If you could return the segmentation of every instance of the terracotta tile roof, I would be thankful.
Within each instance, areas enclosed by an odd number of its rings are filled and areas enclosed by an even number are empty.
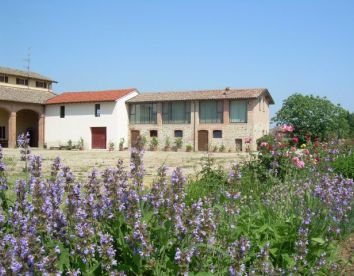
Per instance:
[[[10,101],[28,103],[45,104],[46,101],[51,98],[55,96],[55,94],[51,92],[47,91],[43,91],[32,89],[25,88],[21,88],[5,86],[0,85],[0,100],[6,101]]]
[[[212,90],[183,91],[181,92],[174,91],[170,92],[142,93],[131,99],[127,101],[131,103],[144,102],[172,101],[185,100],[200,100],[223,99],[245,99],[256,98],[263,94],[265,95],[268,100],[270,104],[274,104],[274,101],[270,94],[268,90],[263,88],[257,89],[242,89],[224,88],[226,89]]]
[[[1,67],[0,65],[0,74],[4,74],[9,75],[22,77],[35,79],[40,80],[44,80],[57,83],[57,82],[47,77],[37,73],[29,71],[30,72],[6,67]]]
[[[130,88],[128,89],[111,90],[99,91],[73,92],[65,92],[56,96],[56,97],[50,99],[45,103],[48,104],[74,103],[97,102],[106,102],[115,101],[132,92],[137,90],[134,88]]]

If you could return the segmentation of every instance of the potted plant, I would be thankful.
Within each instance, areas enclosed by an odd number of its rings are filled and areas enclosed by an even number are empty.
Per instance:
[[[109,151],[114,151],[115,145],[113,142],[110,142],[109,145]]]
[[[124,149],[124,145],[125,139],[123,138],[121,138],[119,142],[119,151],[123,151]]]
[[[167,135],[165,139],[165,144],[164,149],[165,151],[169,151],[171,147],[171,142],[169,137]]]
[[[183,144],[182,138],[178,137],[180,138],[176,138],[174,144],[175,142],[175,148],[174,146],[175,151],[177,151],[182,148],[182,144]]]
[[[150,142],[150,150],[154,151],[157,150],[158,146],[158,141],[157,137],[153,137]]]
[[[72,144],[73,146],[72,141],[73,140],[68,140],[67,145],[67,149],[70,150],[73,148]]]
[[[79,150],[83,150],[84,148],[84,141],[82,137],[80,137],[80,139],[78,143],[78,146]]]
[[[186,152],[191,152],[193,148],[191,144],[187,144],[186,147]]]

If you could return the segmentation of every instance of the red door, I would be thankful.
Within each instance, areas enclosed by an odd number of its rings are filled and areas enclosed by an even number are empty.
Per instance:
[[[91,128],[92,140],[92,149],[106,149],[106,127],[93,127]]]

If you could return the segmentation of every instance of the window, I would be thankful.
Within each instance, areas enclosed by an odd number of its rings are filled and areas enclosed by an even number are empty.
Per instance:
[[[100,117],[101,112],[100,105],[101,104],[95,104],[95,117]]]
[[[43,81],[36,81],[36,87],[41,88],[47,88],[47,83]]]
[[[181,130],[175,130],[174,133],[174,137],[177,138],[182,138],[183,136],[183,131]]]
[[[0,75],[0,82],[7,83],[8,83],[8,76],[2,75]]]
[[[156,130],[150,130],[150,137],[158,137],[158,131]]]
[[[199,106],[199,117],[200,123],[223,123],[223,101],[200,101]]]
[[[28,79],[18,78],[16,78],[16,84],[20,85],[24,85],[28,86]]]
[[[65,118],[65,106],[60,106],[60,118]]]
[[[141,103],[139,104],[130,104],[129,109],[129,120],[131,124],[156,124],[157,122],[157,114],[156,103]]]
[[[5,127],[6,126],[0,126],[0,139],[5,139],[6,138]]]
[[[247,121],[247,101],[230,101],[230,112],[229,110],[230,122],[233,123],[246,123]]]
[[[191,108],[190,110],[191,103],[188,101],[176,101],[174,102],[164,102],[163,105],[163,112],[162,117],[164,125],[165,124],[189,124],[191,121]]]
[[[222,131],[220,130],[214,130],[213,133],[213,138],[222,138]]]

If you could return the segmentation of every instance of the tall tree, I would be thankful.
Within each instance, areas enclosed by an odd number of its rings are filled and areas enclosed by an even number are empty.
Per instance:
[[[349,133],[350,138],[354,139],[354,113],[349,113],[348,111],[348,121],[350,130]]]
[[[285,124],[289,124],[293,125],[295,129],[294,133],[300,137],[304,137],[306,135],[311,135],[312,138],[317,137],[323,140],[327,140],[331,138],[343,138],[347,136],[349,132],[348,115],[347,111],[339,105],[335,105],[325,97],[322,98],[317,96],[309,95],[304,95],[296,93],[284,100],[282,108],[277,112],[275,117],[272,120],[278,125]]]

